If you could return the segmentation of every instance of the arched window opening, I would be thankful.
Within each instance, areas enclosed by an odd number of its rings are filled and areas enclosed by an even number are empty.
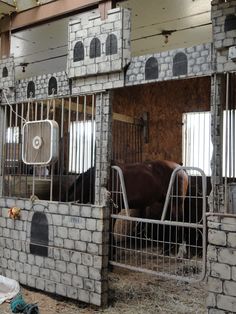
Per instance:
[[[159,74],[158,67],[158,62],[156,58],[155,57],[151,57],[146,61],[145,70],[145,79],[148,80],[157,79]]]
[[[187,65],[188,67],[187,56],[182,52],[175,54],[173,61],[173,76],[186,75],[187,73]]]
[[[36,255],[48,257],[48,251],[49,233],[49,229],[48,222],[47,218],[45,214],[40,212],[35,212],[32,219],[31,226],[30,248],[30,253]]]
[[[49,81],[48,88],[48,95],[53,95],[57,94],[57,81],[55,77],[51,77]]]
[[[2,71],[2,76],[3,78],[8,77],[8,71],[7,67],[4,67]]]
[[[33,81],[31,81],[28,83],[27,90],[27,98],[34,98],[35,96],[35,85]]]
[[[118,49],[117,44],[117,38],[114,34],[110,34],[110,36],[109,34],[106,40],[106,55],[110,55],[117,54]]]
[[[101,43],[99,39],[97,38],[93,38],[90,44],[90,58],[94,58],[102,56],[101,55]]]
[[[76,43],[74,47],[73,57],[73,61],[75,62],[79,61],[84,60],[84,46],[82,42],[80,41]]]
[[[234,15],[228,15],[227,17],[226,15],[224,26],[224,31],[226,32],[231,30],[235,30],[236,28],[236,16]]]

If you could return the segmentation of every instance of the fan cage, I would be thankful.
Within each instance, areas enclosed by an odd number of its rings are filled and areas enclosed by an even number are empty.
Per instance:
[[[53,120],[47,120],[32,121],[26,122],[23,128],[23,142],[22,159],[25,164],[32,165],[49,165],[54,162],[58,159],[59,149],[58,145],[59,137],[59,128],[57,122]]]
[[[2,127],[3,131],[2,138],[1,163],[2,175],[2,195],[8,197],[26,198],[28,199],[34,196],[42,200],[49,200],[63,202],[94,203],[95,170],[95,145],[96,131],[95,126],[96,94],[91,94],[87,95],[69,96],[15,103],[10,106],[4,105],[0,106],[2,117]],[[22,151],[25,151],[27,140],[24,134],[23,128],[28,128],[33,123],[38,123],[48,121],[55,121],[58,125],[58,158],[53,158],[53,162],[48,165],[36,164],[31,164]],[[57,138],[53,134],[53,139]],[[36,142],[36,146],[41,144]],[[87,191],[86,196],[84,192]]]

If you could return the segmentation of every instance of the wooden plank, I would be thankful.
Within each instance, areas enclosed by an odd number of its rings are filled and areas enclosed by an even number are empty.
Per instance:
[[[103,19],[104,21],[107,17],[107,13],[109,9],[110,10],[112,7],[112,2],[111,0],[107,0],[105,1],[100,3],[99,5],[99,9],[102,21]]]
[[[113,113],[113,120],[129,123],[135,123],[135,118],[132,117],[127,115],[117,113]],[[77,111],[77,103],[72,101],[71,102],[70,107],[71,111]],[[64,104],[64,108],[68,110],[69,110],[69,100],[65,99]],[[92,114],[92,107],[88,105],[86,107],[86,113],[91,114]],[[78,104],[78,110],[79,112],[83,112],[84,110],[84,105],[82,104]],[[56,107],[60,107],[61,105],[61,101],[60,99],[56,99],[55,102]],[[73,100],[73,97],[72,98]]]
[[[135,121],[135,119],[133,117],[117,113],[113,113],[113,120],[119,121],[121,122],[134,123]]]
[[[8,24],[7,27],[1,22],[1,32],[9,30],[9,26],[13,31],[31,26],[31,25],[40,23],[48,21],[52,19],[59,18],[72,13],[87,8],[97,6],[101,0],[59,0],[42,5],[33,8],[19,13],[12,17],[11,25]]]
[[[1,58],[4,57],[9,57],[10,55],[10,32],[8,31],[1,34],[1,43],[0,48],[1,48],[0,52],[0,56]]]

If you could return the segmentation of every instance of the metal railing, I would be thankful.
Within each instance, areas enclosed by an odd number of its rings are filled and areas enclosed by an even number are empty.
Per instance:
[[[1,115],[4,122],[2,136],[1,163],[3,186],[2,194],[5,196],[29,198],[33,195],[43,200],[64,201],[86,203],[93,203],[94,199],[94,176],[95,154],[95,95],[81,95],[70,97],[51,97],[50,99],[36,100],[30,99],[26,102],[22,102],[9,105],[7,104],[1,106]],[[25,123],[29,121],[41,121],[46,119],[56,121],[59,127],[59,153],[56,161],[47,165],[26,165],[22,160],[22,130]]]
[[[165,201],[158,208],[156,204],[148,204],[145,208],[141,210],[137,208],[127,209],[124,206],[124,198],[129,202],[129,195],[125,195],[125,190],[121,186],[122,177],[117,169],[113,168],[113,172],[111,199],[112,197],[111,207],[110,262],[113,265],[138,271],[150,273],[169,278],[192,282],[199,281],[203,279],[205,275],[206,245],[206,221],[205,217],[206,207],[206,178],[203,171],[195,167],[178,167],[172,174]],[[183,170],[188,178],[188,186],[185,193],[179,192],[184,190],[180,188],[181,181],[176,179]],[[160,211],[158,220],[156,217],[155,209]],[[121,177],[120,185],[116,184]]]

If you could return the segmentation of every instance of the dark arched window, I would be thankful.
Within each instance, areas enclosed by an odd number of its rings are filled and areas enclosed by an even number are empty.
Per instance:
[[[117,44],[117,38],[114,34],[110,34],[110,36],[109,34],[106,40],[106,55],[110,55],[117,54],[118,49]]]
[[[80,41],[76,43],[74,47],[73,57],[73,61],[75,62],[79,61],[84,60],[84,46],[82,42]]]
[[[180,52],[175,55],[173,59],[173,76],[176,76],[183,75],[187,74],[187,65],[188,67],[187,56],[182,52]]]
[[[51,77],[48,84],[48,95],[53,95],[57,94],[57,81],[55,77]]]
[[[90,58],[94,58],[102,56],[101,55],[101,43],[99,39],[97,38],[93,38],[90,44]]]
[[[3,79],[4,77],[8,77],[8,71],[7,67],[4,67],[2,71],[2,75]]]
[[[159,74],[158,71],[158,62],[156,58],[155,57],[151,57],[146,61],[145,68],[145,78],[146,80],[157,79]]]
[[[227,15],[225,19],[224,29],[225,33],[226,31],[235,30],[236,28],[236,16],[234,15]]]
[[[28,83],[27,90],[27,98],[34,98],[35,96],[35,85],[33,81],[31,81]]]
[[[48,252],[49,232],[48,221],[46,215],[43,213],[39,212],[35,212],[32,219],[31,226],[31,230],[30,249],[30,253],[35,255],[44,256],[48,256]]]

